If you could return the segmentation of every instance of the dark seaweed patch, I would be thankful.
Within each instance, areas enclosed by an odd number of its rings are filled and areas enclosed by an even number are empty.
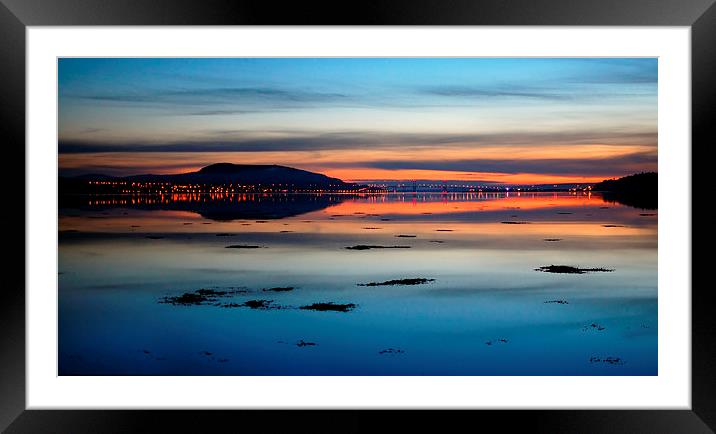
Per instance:
[[[293,287],[274,287],[272,288],[268,288],[262,290],[264,291],[283,292],[291,291],[295,288]]]
[[[295,344],[299,347],[312,346],[316,346],[317,344],[313,342],[308,342],[301,340],[300,340]]]
[[[358,286],[367,286],[371,287],[378,286],[384,286],[407,285],[417,285],[435,281],[435,279],[421,278],[408,278],[406,279],[400,279],[392,280],[381,282],[373,282],[362,284],[358,284]]]
[[[170,296],[164,297],[159,300],[159,303],[163,303],[175,305],[182,305],[186,306],[193,305],[202,305],[216,302],[218,298],[228,296],[234,293],[236,291],[219,291],[211,289],[200,289],[196,291],[184,293],[178,296]]]
[[[339,304],[331,302],[326,302],[324,303],[314,303],[310,305],[305,306],[301,306],[300,309],[305,310],[328,311],[347,312],[356,308],[356,305],[352,303],[343,304]]]
[[[166,303],[176,305],[196,305],[205,304],[210,298],[194,293],[185,293],[181,295],[173,297],[166,297],[159,303]]]
[[[271,304],[274,300],[248,300],[239,306],[248,307],[252,309],[267,309],[272,307]]]
[[[354,250],[360,250],[381,249],[398,249],[411,248],[411,246],[391,246],[371,245],[354,245],[356,246],[351,246],[345,247],[345,249]]]
[[[388,348],[389,349],[385,349],[378,352],[378,354],[403,354],[406,352],[405,351],[400,349]]]
[[[231,293],[230,291],[219,291],[212,289],[207,289],[203,288],[196,291],[194,292],[197,294],[210,297],[224,296]]]
[[[195,293],[185,293],[179,296],[170,297],[166,297],[159,301],[161,303],[166,303],[174,305],[196,305],[205,304],[208,300],[208,298]]]
[[[548,266],[543,266],[535,269],[535,271],[563,274],[584,274],[590,272],[613,272],[613,269],[600,268],[579,268],[571,266],[563,265],[550,265]]]
[[[273,300],[249,300],[243,303],[226,303],[219,306],[226,308],[230,308],[247,307],[253,309],[280,309],[279,306],[272,305]]]
[[[613,357],[609,356],[611,357],[604,357],[606,358],[598,357],[591,357],[590,359],[590,363],[602,363],[612,365],[622,365],[626,363],[621,358],[617,357]]]

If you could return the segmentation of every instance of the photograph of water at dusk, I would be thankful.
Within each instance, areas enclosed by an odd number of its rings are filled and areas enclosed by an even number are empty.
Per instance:
[[[66,376],[105,375],[359,376],[658,376],[657,98],[658,66],[657,58],[59,58],[58,63],[58,315],[58,375]]]

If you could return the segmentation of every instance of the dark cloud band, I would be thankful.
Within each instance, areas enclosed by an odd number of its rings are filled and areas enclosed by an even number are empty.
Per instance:
[[[641,171],[657,171],[657,155],[649,153],[633,153],[616,157],[602,158],[524,159],[479,159],[436,161],[411,161],[407,160],[373,161],[346,163],[327,163],[324,167],[357,167],[390,170],[420,170],[462,172],[481,172],[511,174],[518,174],[522,173],[582,176],[602,175],[606,173],[629,173]]]
[[[503,133],[493,134],[419,134],[399,133],[353,132],[315,134],[292,134],[268,138],[224,138],[228,134],[240,134],[240,132],[210,131],[212,138],[168,143],[114,143],[74,140],[60,140],[58,147],[61,154],[113,152],[234,152],[303,151],[361,149],[372,150],[398,147],[428,147],[451,145],[458,147],[501,146],[531,146],[589,144],[633,145],[652,146],[656,149],[657,139],[657,132],[621,132],[611,133],[599,131],[545,132]]]

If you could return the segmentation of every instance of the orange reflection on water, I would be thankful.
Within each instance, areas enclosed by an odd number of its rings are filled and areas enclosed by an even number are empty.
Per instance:
[[[324,210],[329,214],[354,214],[359,213],[374,214],[435,214],[506,210],[531,210],[566,207],[600,207],[606,205],[599,196],[579,193],[575,194],[560,193],[546,194],[524,193],[448,193],[443,195],[436,194],[432,195],[413,194],[391,195],[377,195],[366,199],[348,200]]]
[[[455,240],[508,236],[512,238],[558,238],[579,236],[608,238],[621,237],[656,237],[657,221],[655,214],[642,215],[639,209],[605,203],[598,194],[570,193],[516,193],[429,193],[331,197],[321,208],[280,218],[243,217],[224,220],[210,219],[202,215],[198,204],[211,203],[219,198],[212,199],[209,195],[197,196],[197,209],[191,206],[186,210],[158,209],[164,202],[149,202],[146,198],[142,199],[142,208],[127,206],[111,208],[99,206],[93,211],[67,212],[59,216],[60,229],[87,232],[135,233],[229,233],[233,234],[274,233],[287,242],[305,242],[311,239],[290,238],[299,235],[344,235],[357,242],[381,239],[381,243],[400,235],[414,235],[421,239],[437,238]],[[229,209],[241,209],[240,205],[244,200],[255,205],[272,198],[265,195],[235,195],[227,199],[221,194],[221,204]],[[282,195],[278,208],[290,207],[296,197]],[[277,206],[275,200],[266,206]],[[181,197],[178,202],[192,199]]]

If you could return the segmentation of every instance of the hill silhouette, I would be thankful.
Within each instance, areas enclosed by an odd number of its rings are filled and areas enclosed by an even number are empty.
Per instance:
[[[225,163],[218,163],[204,167],[197,171],[177,174],[146,174],[116,177],[100,174],[91,174],[72,177],[59,177],[60,194],[107,193],[114,193],[110,191],[101,191],[102,187],[88,185],[90,181],[103,181],[168,183],[178,185],[196,184],[215,185],[238,185],[261,186],[279,185],[284,186],[289,190],[294,189],[349,190],[359,188],[357,184],[347,183],[339,179],[308,171],[280,165],[256,165]]]
[[[642,209],[658,209],[658,176],[657,172],[645,172],[616,179],[605,180],[594,185],[592,189],[594,191],[602,192],[604,199],[608,201],[620,203]]]
[[[118,177],[96,174],[83,175],[71,178],[59,177],[59,208],[96,209],[126,207],[127,199],[123,192],[127,183],[169,183],[173,185],[241,185],[250,192],[248,197],[240,201],[232,196],[220,196],[208,200],[204,197],[175,199],[169,196],[162,201],[156,200],[151,195],[140,195],[132,206],[136,208],[193,211],[211,220],[226,221],[238,219],[280,219],[326,208],[344,200],[342,196],[330,194],[336,191],[357,191],[361,186],[309,171],[278,165],[248,165],[225,163],[220,163],[207,166],[195,172],[160,175],[150,174]],[[281,193],[272,194],[259,200],[250,195],[264,191],[264,186],[275,192],[290,192],[294,190],[323,190],[331,195],[303,195],[291,196]],[[92,195],[101,195],[100,205],[88,206],[88,198]],[[91,181],[112,182],[124,182],[119,186],[108,184],[92,184]]]
[[[280,165],[251,165],[227,163],[217,163],[205,167],[195,172],[167,175],[134,175],[122,179],[143,182],[163,182],[197,184],[249,184],[253,185],[262,184],[287,184],[302,188],[312,187],[333,188],[347,187],[352,184],[346,183],[339,179],[329,177],[325,175],[308,171]]]

